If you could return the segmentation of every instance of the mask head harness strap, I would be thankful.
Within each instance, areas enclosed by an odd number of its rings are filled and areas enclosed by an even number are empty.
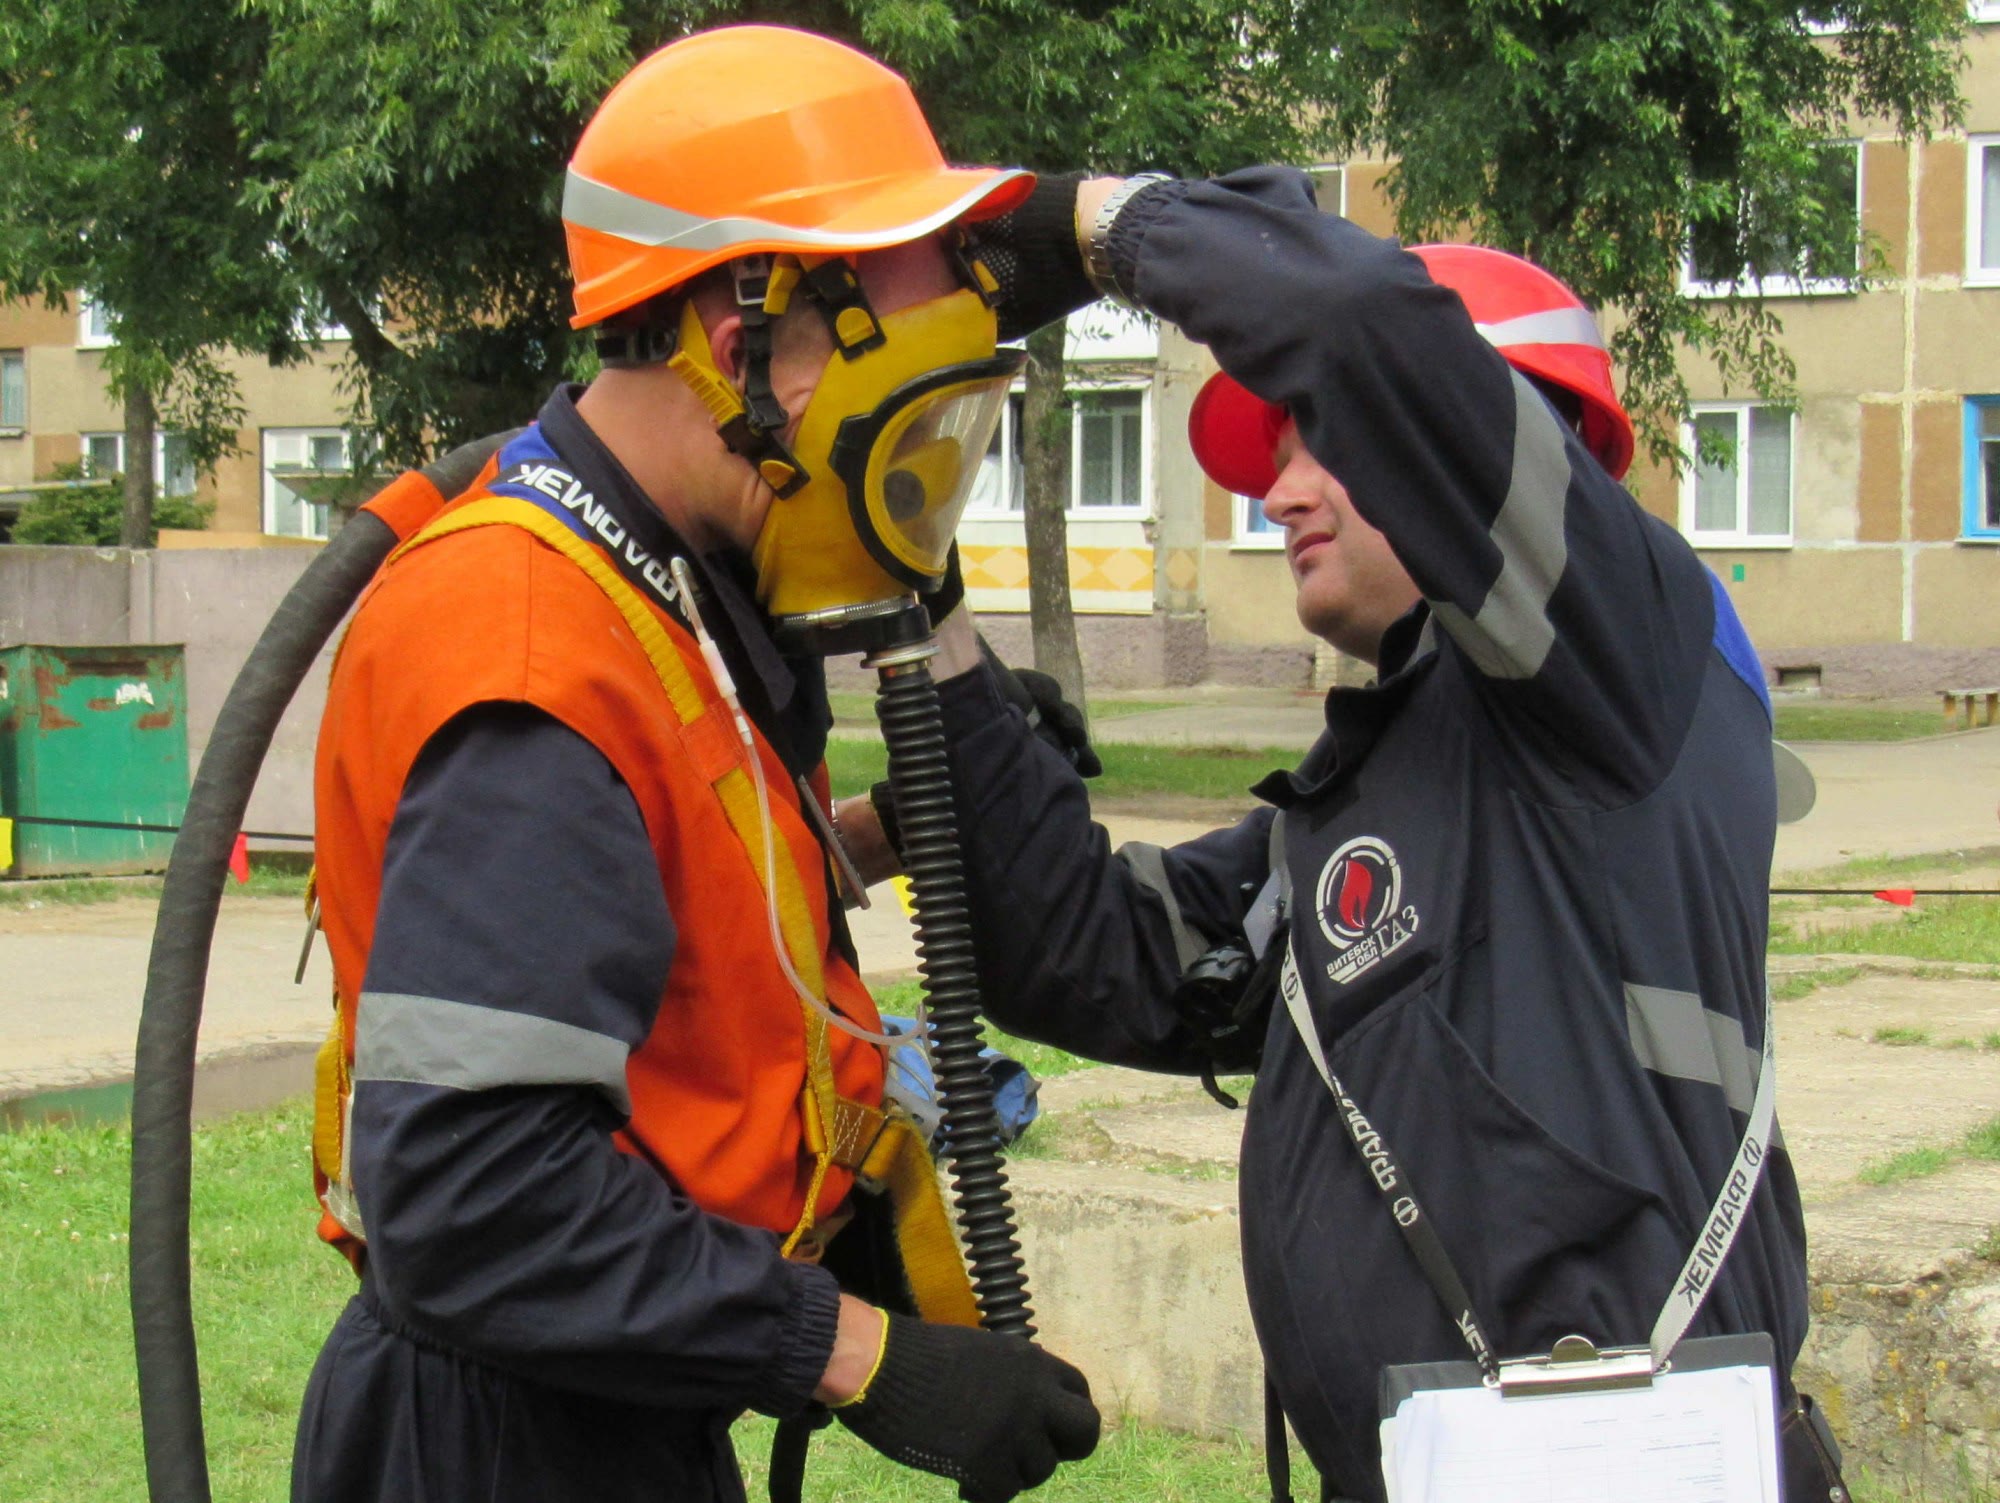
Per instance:
[[[606,369],[629,369],[665,363],[675,370],[710,410],[725,446],[754,466],[779,498],[792,496],[808,482],[810,474],[780,437],[790,418],[771,383],[775,320],[786,313],[795,290],[803,293],[820,314],[841,357],[852,362],[887,339],[854,265],[844,258],[762,253],[737,258],[728,264],[743,335],[743,381],[740,393],[721,377],[700,321],[686,295],[655,298],[646,304],[635,321],[603,325],[594,336],[597,356]],[[960,281],[993,307],[1000,284],[962,228],[954,227],[944,245]]]

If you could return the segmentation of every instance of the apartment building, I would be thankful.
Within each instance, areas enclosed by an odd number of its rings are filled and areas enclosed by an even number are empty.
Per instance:
[[[238,381],[247,418],[236,436],[237,453],[223,459],[212,476],[197,476],[180,437],[164,427],[157,437],[151,466],[161,494],[193,496],[213,505],[206,542],[219,546],[256,546],[268,540],[326,537],[328,521],[327,481],[350,467],[339,373],[347,348],[343,330],[329,328],[314,359],[301,365],[275,369],[264,360],[230,355],[224,362]],[[89,474],[112,475],[126,469],[123,405],[107,394],[102,366],[113,336],[102,310],[80,297],[64,308],[21,302],[0,304],[0,542],[23,507],[62,465],[82,465]]]

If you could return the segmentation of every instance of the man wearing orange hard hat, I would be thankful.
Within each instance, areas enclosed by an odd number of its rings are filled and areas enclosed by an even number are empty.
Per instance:
[[[823,752],[830,720],[821,662],[778,628],[831,629],[939,585],[956,516],[1022,356],[999,350],[1003,282],[961,228],[1003,214],[1069,225],[1069,189],[1042,195],[1026,172],[947,167],[904,80],[848,47],[794,30],[743,26],[693,35],[645,59],[612,91],[578,142],[563,198],[579,326],[593,330],[603,372],[586,388],[566,387],[435,517],[385,516],[405,537],[359,604],[330,683],[316,770],[318,894],[336,976],[337,1017],[320,1059],[314,1156],[324,1235],[361,1276],[313,1371],[299,1427],[292,1496],[303,1503],[604,1503],[742,1498],[728,1427],[748,1410],[794,1421],[821,1405],[891,1459],[954,1479],[964,1499],[1000,1503],[1094,1448],[1099,1420],[1081,1372],[1022,1339],[982,1332],[921,1141],[884,1103],[883,1032],[840,913]]]
[[[1205,182],[1096,179],[1079,186],[1072,257],[1101,293],[1127,299],[1207,345],[1221,368],[1193,402],[1189,440],[1211,480],[1256,502],[1279,530],[1306,630],[1374,667],[1374,682],[1328,693],[1325,732],[1301,763],[1255,785],[1263,805],[1237,825],[1171,849],[1108,846],[1073,771],[1009,715],[959,616],[940,628],[941,690],[988,1011],[1007,1029],[1118,1064],[1206,1075],[1255,1070],[1238,1180],[1246,1285],[1270,1380],[1272,1464],[1282,1471],[1287,1417],[1334,1499],[1397,1496],[1383,1422],[1440,1384],[1547,1393],[1583,1383],[1627,1388],[1710,1366],[1740,1370],[1754,1443],[1733,1464],[1762,1477],[1782,1460],[1785,1503],[1843,1503],[1836,1450],[1824,1420],[1790,1381],[1808,1318],[1798,1183],[1776,1130],[1764,956],[1775,822],[1802,811],[1774,767],[1765,675],[1724,589],[1684,540],[1620,488],[1634,445],[1596,318],[1561,282],[1521,258],[1467,245],[1401,248],[1319,208],[1305,173],[1261,167]]]

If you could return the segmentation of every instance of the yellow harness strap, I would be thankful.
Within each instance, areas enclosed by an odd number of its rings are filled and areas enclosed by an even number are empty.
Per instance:
[[[538,506],[516,499],[488,497],[447,513],[396,549],[389,562],[430,541],[482,526],[509,525],[524,529],[577,565],[619,610],[664,687],[690,754],[715,791],[767,894],[775,891],[780,927],[793,966],[808,989],[824,1000],[824,978],[819,951],[799,875],[783,838],[774,839],[773,850],[784,854],[775,871],[766,870],[763,830],[753,783],[735,731],[715,716],[659,619],[600,552]],[[833,1119],[837,1101],[825,1017],[800,1000],[806,1035],[807,1081],[802,1100],[807,1140],[816,1160],[800,1221],[783,1245],[788,1255],[812,1225],[830,1161],[823,1124]]]
[[[704,697],[655,612],[598,551],[534,503],[490,496],[442,516],[397,549],[390,561],[431,540],[484,525],[518,526],[575,563],[618,609],[653,666],[679,721],[683,742],[716,793],[767,894],[775,890],[781,933],[796,972],[812,993],[825,1001],[824,970],[802,880],[788,841],[775,837],[776,871],[766,870],[763,824],[741,740]],[[782,1246],[791,1257],[814,1226],[815,1211],[829,1168],[836,1163],[889,1193],[904,1270],[921,1315],[928,1320],[972,1326],[979,1323],[972,1290],[940,1195],[933,1164],[915,1125],[901,1113],[883,1112],[838,1096],[833,1073],[826,1017],[800,999],[806,1035],[807,1082],[801,1098],[805,1138],[815,1163],[800,1220]]]

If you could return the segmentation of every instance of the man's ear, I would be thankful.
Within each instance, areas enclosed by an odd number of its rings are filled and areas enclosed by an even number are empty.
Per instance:
[[[708,337],[718,371],[725,380],[740,387],[743,344],[742,318],[739,312],[729,311],[707,326]]]

